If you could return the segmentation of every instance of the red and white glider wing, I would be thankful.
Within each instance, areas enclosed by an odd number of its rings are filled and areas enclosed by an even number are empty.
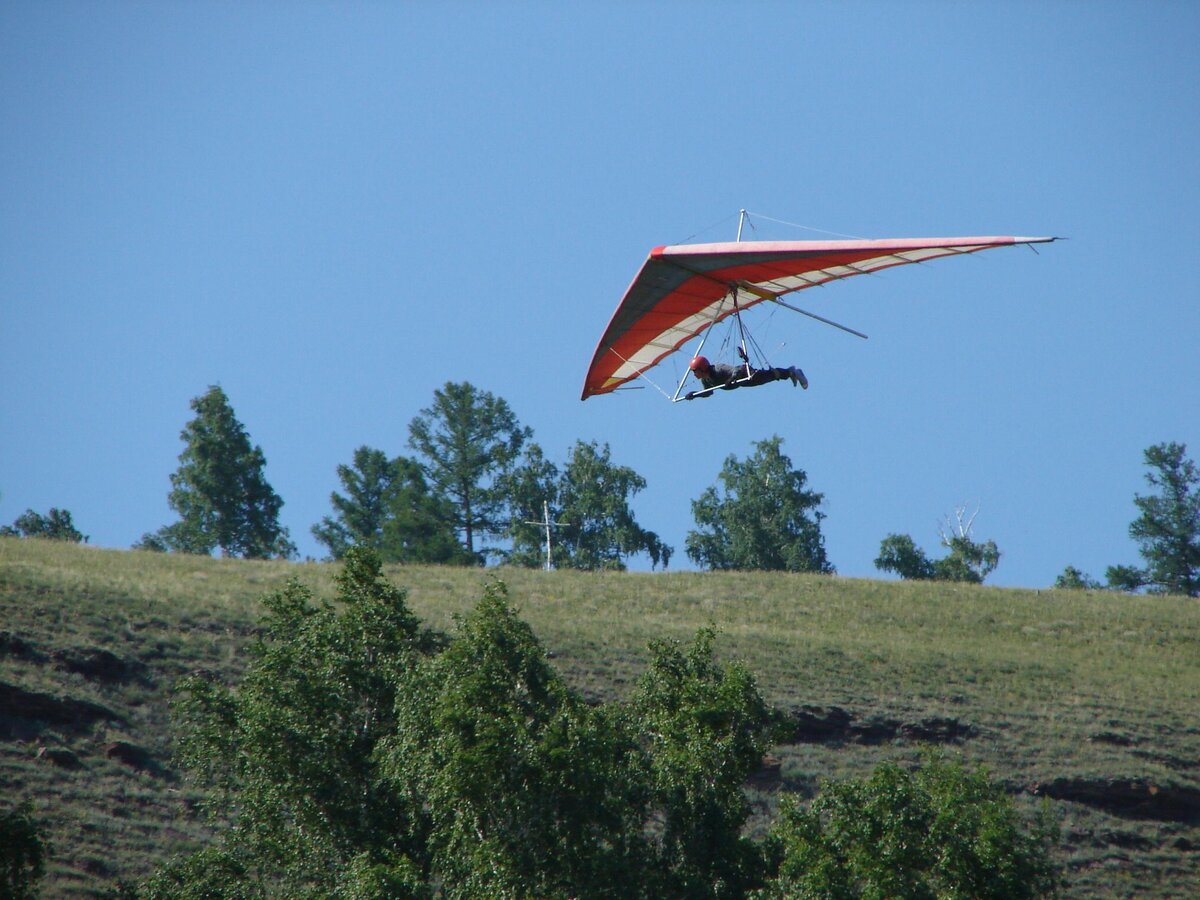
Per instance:
[[[1052,241],[1053,237],[970,237],[827,241],[745,242],[666,246],[654,248],[624,295],[598,345],[586,375],[581,399],[612,391],[640,375],[707,328],[731,314],[767,300],[830,281],[940,257],[965,254],[996,247]]]

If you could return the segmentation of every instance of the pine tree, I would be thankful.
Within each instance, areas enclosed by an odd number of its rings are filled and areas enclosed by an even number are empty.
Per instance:
[[[507,498],[502,488],[504,478],[519,456],[524,443],[533,434],[529,428],[521,426],[507,402],[469,384],[449,382],[435,393],[433,404],[419,413],[409,425],[410,445],[420,455],[420,461],[435,494],[448,500],[454,506],[454,522],[467,552],[482,559],[483,550],[476,546],[478,538],[488,534],[501,534],[507,531]]]
[[[288,558],[296,553],[286,529],[277,521],[283,502],[264,478],[266,459],[260,447],[251,445],[248,434],[236,417],[224,390],[212,385],[207,392],[190,403],[197,416],[186,425],[180,436],[186,446],[179,458],[180,466],[171,477],[173,487],[167,502],[181,516],[180,521],[161,530],[157,536],[168,549],[191,553],[209,554],[219,547],[223,555],[259,559],[275,557]]]
[[[445,500],[432,496],[419,464],[403,456],[389,460],[383,452],[364,446],[356,449],[352,466],[340,465],[336,470],[346,494],[332,493],[330,500],[336,513],[312,528],[313,535],[328,548],[333,559],[341,559],[353,545],[375,550],[385,563],[409,563],[416,562],[464,564],[474,561],[458,543],[452,524],[452,511]]]
[[[1135,495],[1135,504],[1142,514],[1130,526],[1130,534],[1139,545],[1146,567],[1114,566],[1107,570],[1109,585],[1129,591],[1148,586],[1152,591],[1200,597],[1200,472],[1192,461],[1186,457],[1186,445],[1172,442],[1152,446],[1145,451],[1145,463],[1151,470],[1146,475],[1147,482],[1158,490],[1157,494],[1147,496]]]

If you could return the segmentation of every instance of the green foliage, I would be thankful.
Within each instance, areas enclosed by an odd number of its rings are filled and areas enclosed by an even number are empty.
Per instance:
[[[419,413],[409,424],[409,444],[420,456],[422,465],[436,495],[447,499],[454,508],[454,526],[462,532],[464,546],[469,554],[477,554],[476,537],[507,532],[507,499],[502,489],[503,477],[515,463],[525,442],[533,434],[529,428],[521,426],[506,401],[467,383],[448,383],[435,392],[433,404]]]
[[[47,850],[42,831],[33,818],[31,804],[25,803],[0,813],[0,897],[16,900],[31,900],[38,895],[37,886],[45,871],[45,859]]]
[[[355,450],[353,466],[339,465],[336,471],[347,496],[333,492],[330,500],[336,513],[311,529],[314,536],[328,547],[333,559],[341,559],[352,545],[373,549],[385,563],[469,563],[474,561],[457,542],[452,523],[452,510],[446,501],[432,496],[420,467],[415,461],[402,457],[389,460],[383,452],[363,446]]]
[[[509,533],[512,545],[506,559],[509,564],[526,567],[540,567],[546,564],[546,542],[547,516],[552,535],[562,536],[561,529],[570,525],[563,520],[559,500],[559,468],[546,458],[543,449],[532,441],[526,448],[521,461],[505,478],[503,489],[508,496],[511,515]],[[563,568],[570,565],[568,548],[559,540],[551,540],[551,562],[552,567]]]
[[[271,895],[267,887],[254,876],[248,855],[231,846],[224,845],[205,848],[158,871],[132,892],[132,897],[147,900],[245,900],[264,900]]]
[[[362,446],[354,451],[353,466],[338,465],[337,475],[347,496],[332,492],[330,498],[336,517],[326,517],[311,529],[314,536],[328,547],[333,559],[341,559],[350,547],[356,545],[366,546],[378,552],[381,548],[383,529],[392,499],[401,487],[400,459],[390,461],[383,452]]]
[[[754,895],[757,900],[793,898],[914,898],[964,897],[1009,900],[1057,895],[1061,881],[1049,855],[1058,831],[1045,813],[1033,823],[1023,822],[1001,785],[991,781],[984,769],[968,770],[961,764],[934,756],[912,773],[892,763],[881,763],[868,778],[828,783],[807,810],[786,797],[767,843],[775,874],[767,887]]]
[[[750,811],[741,787],[760,765],[773,719],[771,711],[760,695],[754,677],[740,664],[719,665],[713,656],[714,632],[707,628],[686,651],[672,642],[658,641],[651,643],[651,660],[633,701],[641,732],[648,744],[653,806],[662,821],[658,866],[667,877],[665,896],[697,898],[739,897],[761,877],[761,863],[756,846],[741,833]]]
[[[397,794],[421,797],[429,818],[426,856],[430,876],[449,897],[507,897],[640,896],[639,881],[648,876],[641,836],[643,788],[637,747],[618,716],[603,708],[591,708],[570,691],[549,665],[542,646],[509,605],[502,586],[491,585],[473,612],[461,621],[458,638],[442,656],[425,662],[399,700],[397,733],[387,743],[385,767]]]
[[[396,695],[401,673],[413,666],[415,656],[432,648],[431,638],[421,633],[402,593],[382,579],[378,559],[367,550],[351,548],[338,579],[340,610],[327,603],[313,606],[309,591],[294,582],[264,601],[269,612],[247,676],[237,691],[198,676],[185,681],[176,708],[180,758],[199,782],[211,792],[215,818],[232,820],[219,845],[206,856],[187,861],[158,876],[147,896],[172,896],[172,887],[182,879],[217,884],[228,882],[235,897],[259,884],[270,894],[327,896],[334,890],[338,870],[363,852],[374,863],[385,863],[401,853],[421,819],[421,810],[382,786],[374,753],[380,739],[394,730]]]
[[[934,580],[936,575],[936,566],[915,543],[912,537],[906,534],[889,534],[881,543],[879,555],[874,562],[877,569],[892,572],[907,580]]]
[[[510,604],[503,584],[490,584],[447,646],[421,631],[401,592],[384,581],[376,555],[354,546],[338,579],[338,605],[313,605],[309,592],[294,583],[264,601],[269,612],[248,673],[237,691],[200,677],[188,680],[177,705],[181,757],[212,798],[214,819],[224,823],[217,843],[162,870],[142,885],[143,897],[528,898],[741,898],[760,888],[763,896],[1034,897],[1054,888],[1046,831],[1024,832],[1006,796],[982,774],[934,763],[912,776],[895,766],[882,766],[869,781],[835,784],[806,811],[789,806],[769,841],[756,841],[745,833],[750,809],[742,788],[770,743],[775,717],[745,666],[716,660],[714,629],[702,629],[690,645],[653,641],[648,664],[628,704],[590,705],[568,688],[530,627]]]
[[[968,535],[957,535],[948,539],[945,545],[950,552],[935,564],[935,577],[940,580],[981,584],[998,565],[1000,558],[1000,553],[994,541],[990,540],[981,543],[971,540]]]
[[[140,539],[131,546],[131,549],[150,552],[163,553],[169,552],[171,548],[168,542],[168,532],[165,527],[157,532],[147,532],[142,535]]]
[[[1088,590],[1096,590],[1103,589],[1103,585],[1072,565],[1068,565],[1061,574],[1057,577],[1053,587],[1057,589]]]
[[[532,444],[521,463],[506,480],[505,486],[511,499],[513,520],[510,532],[514,544],[508,562],[529,566],[545,562],[545,515],[549,515],[557,540],[552,542],[552,562],[559,568],[624,571],[626,556],[645,551],[654,565],[668,565],[672,549],[654,533],[639,526],[629,505],[630,498],[646,487],[646,480],[631,468],[612,464],[609,445],[577,441],[560,476],[557,467],[545,459],[540,446]]]
[[[630,467],[613,465],[608,444],[578,441],[570,451],[559,489],[561,516],[571,525],[564,530],[564,542],[572,568],[588,570],[607,569],[624,570],[624,556],[645,551],[650,557],[653,565],[667,566],[672,550],[654,533],[643,528],[635,521],[629,499],[646,487],[646,480]]]
[[[890,534],[881,543],[879,555],[874,562],[877,569],[892,572],[907,580],[925,580],[959,582],[979,584],[998,566],[1001,555],[994,541],[975,542],[970,535],[973,518],[964,522],[964,509],[956,510],[957,523],[954,531],[942,531],[942,546],[949,551],[941,560],[930,560],[909,535]]]
[[[1135,566],[1125,565],[1116,565],[1106,568],[1106,578],[1108,586],[1115,590],[1134,593],[1149,585],[1149,576],[1146,570]]]
[[[504,572],[512,594],[568,685],[613,714],[615,700],[628,700],[647,664],[647,631],[683,641],[708,622],[720,623],[719,652],[744,660],[772,701],[789,710],[837,705],[862,725],[876,716],[917,723],[948,714],[981,730],[963,749],[1003,778],[1020,810],[1032,802],[1019,785],[1134,779],[1148,805],[1194,785],[1184,763],[1195,756],[1194,711],[1200,694],[1196,648],[1200,606],[1183,598],[1130,597],[1114,608],[1111,597],[1074,594],[1056,597],[1050,617],[1045,592],[926,582],[878,582],[774,573],[550,573],[513,569]],[[125,736],[151,752],[169,772],[163,728],[164,692],[178,674],[205,669],[231,684],[239,684],[258,636],[262,594],[298,577],[341,609],[333,577],[343,565],[141,554],[11,538],[0,540],[0,618],[40,654],[77,646],[103,646],[147,664],[152,683],[92,685],[49,665],[9,654],[3,681],[59,696],[102,701],[130,721]],[[33,798],[55,843],[41,890],[46,898],[99,894],[117,878],[139,878],[164,859],[214,840],[189,811],[204,794],[169,777],[149,777],[105,758],[102,732],[61,732],[45,739],[75,751],[85,768],[66,772],[33,757],[27,741],[7,741],[5,767],[16,799]],[[1070,817],[1072,841],[1055,852],[1069,879],[1070,897],[1184,897],[1195,882],[1198,860],[1186,849],[1200,834],[1193,823],[1126,816],[1097,804],[1050,802]],[[820,777],[867,776],[880,760],[908,757],[907,743],[791,743],[771,748],[782,759],[784,783],[813,789]],[[421,619],[449,628],[451,612],[467,613],[479,596],[477,570],[407,565],[397,570]],[[404,858],[357,854],[339,869],[330,896],[403,880]],[[775,805],[751,789],[754,812],[746,827],[759,844]],[[650,837],[661,835],[661,820],[651,808]]]
[[[173,487],[167,502],[181,517],[180,521],[162,528],[156,535],[143,537],[140,546],[149,550],[164,547],[182,552],[208,555],[219,547],[224,555],[256,559],[294,556],[295,548],[278,519],[283,502],[264,478],[266,461],[261,448],[251,445],[246,430],[237,418],[222,388],[212,385],[207,392],[190,403],[196,417],[186,425],[180,436],[186,446],[179,458],[180,466],[171,477]]]
[[[698,530],[689,532],[685,540],[688,557],[701,566],[717,570],[749,569],[828,573],[835,571],[827,559],[819,524],[825,515],[818,510],[824,495],[804,489],[808,476],[801,470],[792,468],[791,460],[781,452],[782,439],[777,436],[754,443],[755,455],[742,462],[732,455],[727,458],[719,475],[724,492],[710,486],[691,506]]]
[[[509,604],[503,585],[491,584],[446,649],[421,632],[401,593],[382,579],[376,555],[359,547],[349,549],[339,581],[339,607],[312,604],[309,592],[294,583],[263,601],[269,611],[247,675],[236,691],[201,676],[186,680],[176,706],[180,758],[209,793],[214,821],[227,822],[216,845],[166,867],[143,885],[142,896],[529,897],[740,897],[762,869],[754,844],[740,834],[749,811],[740,786],[761,760],[772,715],[745,668],[715,662],[712,631],[703,631],[689,649],[662,641],[651,648],[652,660],[631,705],[591,706],[566,686],[530,628]]]
[[[1146,475],[1147,482],[1159,492],[1148,496],[1136,495],[1134,501],[1141,514],[1130,526],[1130,534],[1137,543],[1146,565],[1142,570],[1131,566],[1113,566],[1106,571],[1109,584],[1119,589],[1132,590],[1148,587],[1154,592],[1200,597],[1200,471],[1186,455],[1186,445],[1173,442],[1153,445],[1145,451],[1145,463],[1151,470]]]
[[[77,543],[86,543],[88,538],[74,527],[70,511],[51,508],[45,517],[30,509],[16,519],[12,526],[0,526],[0,536],[33,537]]]

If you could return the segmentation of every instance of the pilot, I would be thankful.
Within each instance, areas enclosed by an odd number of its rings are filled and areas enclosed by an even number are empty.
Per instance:
[[[752,368],[748,363],[736,366],[722,363],[713,364],[703,356],[696,356],[689,362],[689,369],[701,382],[706,390],[699,392],[688,392],[683,399],[690,400],[710,396],[713,388],[729,390],[747,386],[752,387],[783,379],[790,379],[794,385],[799,385],[804,389],[808,389],[808,381],[803,372],[796,366],[759,369]]]

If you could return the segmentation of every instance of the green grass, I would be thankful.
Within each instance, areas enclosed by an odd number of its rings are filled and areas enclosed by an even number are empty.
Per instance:
[[[570,683],[587,696],[618,700],[629,690],[646,661],[646,642],[663,637],[688,641],[700,626],[717,626],[721,654],[742,660],[757,676],[762,694],[784,711],[839,707],[857,723],[909,723],[938,718],[968,725],[972,734],[954,747],[970,762],[982,762],[1027,805],[1036,787],[1075,778],[1127,781],[1164,794],[1200,788],[1200,605],[1196,600],[758,573],[578,573],[413,566],[387,569],[425,625],[453,632],[455,615],[470,610],[488,580],[499,577]],[[43,893],[47,897],[94,896],[120,879],[138,877],[170,854],[199,845],[206,835],[192,813],[196,798],[171,767],[167,704],[174,679],[200,667],[238,678],[261,611],[260,598],[295,577],[325,598],[333,595],[334,565],[239,561],[107,550],[31,540],[0,539],[0,631],[15,635],[32,654],[0,651],[0,680],[29,690],[103,704],[121,718],[82,727],[29,723],[0,738],[0,793],[34,800],[56,843]],[[1095,804],[1054,800],[1065,836],[1061,853],[1072,897],[1200,897],[1200,819],[1116,814]],[[900,736],[878,742],[794,743],[775,748],[787,788],[810,794],[824,778],[864,774],[881,759],[915,759],[920,748]],[[142,676],[108,683],[57,668],[53,655],[74,648],[101,648],[143,665]],[[115,739],[146,749],[161,768],[140,773],[104,755]],[[36,755],[41,746],[69,749],[81,766],[65,770]],[[770,815],[774,794],[751,794],[763,817]]]

